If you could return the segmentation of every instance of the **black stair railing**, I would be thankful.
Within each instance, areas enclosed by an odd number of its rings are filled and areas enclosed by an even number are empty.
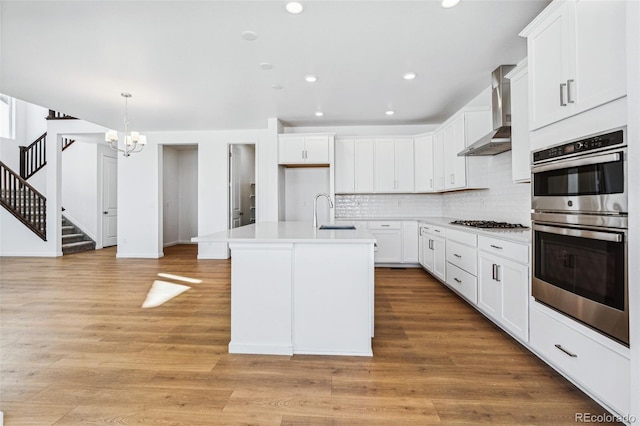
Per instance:
[[[20,151],[20,177],[26,180],[46,165],[46,139],[47,133],[45,133],[28,146],[27,147],[21,146],[19,147]]]
[[[46,241],[46,197],[29,184],[15,172],[0,161],[0,204],[43,240]]]

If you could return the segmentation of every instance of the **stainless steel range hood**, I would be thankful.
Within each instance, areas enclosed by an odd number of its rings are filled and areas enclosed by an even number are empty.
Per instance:
[[[491,74],[492,82],[492,107],[493,131],[489,133],[470,145],[464,150],[457,154],[459,156],[468,156],[495,155],[507,151],[511,149],[511,103],[510,80],[504,76],[513,69],[516,65],[501,65]]]

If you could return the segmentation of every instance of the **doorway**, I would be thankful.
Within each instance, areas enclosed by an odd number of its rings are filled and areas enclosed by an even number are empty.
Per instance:
[[[102,238],[102,247],[109,247],[117,244],[117,166],[117,158],[112,156],[103,155],[102,158]]]
[[[161,159],[162,169],[162,242],[164,247],[172,246],[180,244],[192,244],[191,238],[197,235],[198,217],[198,145],[179,145],[162,145],[162,155]]]
[[[235,228],[256,222],[257,195],[256,191],[255,172],[255,144],[229,144],[229,219],[228,224],[229,229]]]

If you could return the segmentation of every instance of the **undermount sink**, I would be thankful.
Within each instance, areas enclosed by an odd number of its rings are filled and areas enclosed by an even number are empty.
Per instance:
[[[357,228],[353,225],[342,225],[330,224],[320,225],[319,229],[324,230],[354,230]]]

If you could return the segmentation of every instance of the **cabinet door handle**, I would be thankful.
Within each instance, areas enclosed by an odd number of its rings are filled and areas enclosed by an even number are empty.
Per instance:
[[[390,224],[381,224],[381,227],[390,227]]]
[[[429,188],[432,189],[433,189],[433,181],[432,177],[429,181]]]
[[[456,254],[454,253],[453,255],[458,258],[461,258],[462,256],[458,254]]]
[[[457,278],[454,277],[454,281],[456,281],[458,283],[462,283],[462,281]]]
[[[500,273],[500,265],[496,264],[495,267],[495,279],[497,282],[501,282]]]
[[[455,183],[455,174],[451,174],[450,177],[450,183],[453,184]]]
[[[496,280],[496,264],[492,264],[492,280]]]
[[[433,243],[435,241],[430,239],[429,242],[429,249],[434,250]]]
[[[578,357],[577,354],[575,354],[569,351],[564,348],[559,344],[555,344],[554,346],[558,349],[563,352],[569,356],[573,358],[577,358]]]
[[[500,250],[504,249],[503,248],[503,247],[498,246],[494,245],[490,245],[490,247]]]
[[[567,81],[567,97],[568,103],[573,103],[575,102],[572,95],[572,91],[571,88],[575,81],[574,79],[570,79],[568,80]]]
[[[560,106],[567,106],[567,104],[564,99],[564,88],[566,87],[566,83],[561,83],[560,86]]]

